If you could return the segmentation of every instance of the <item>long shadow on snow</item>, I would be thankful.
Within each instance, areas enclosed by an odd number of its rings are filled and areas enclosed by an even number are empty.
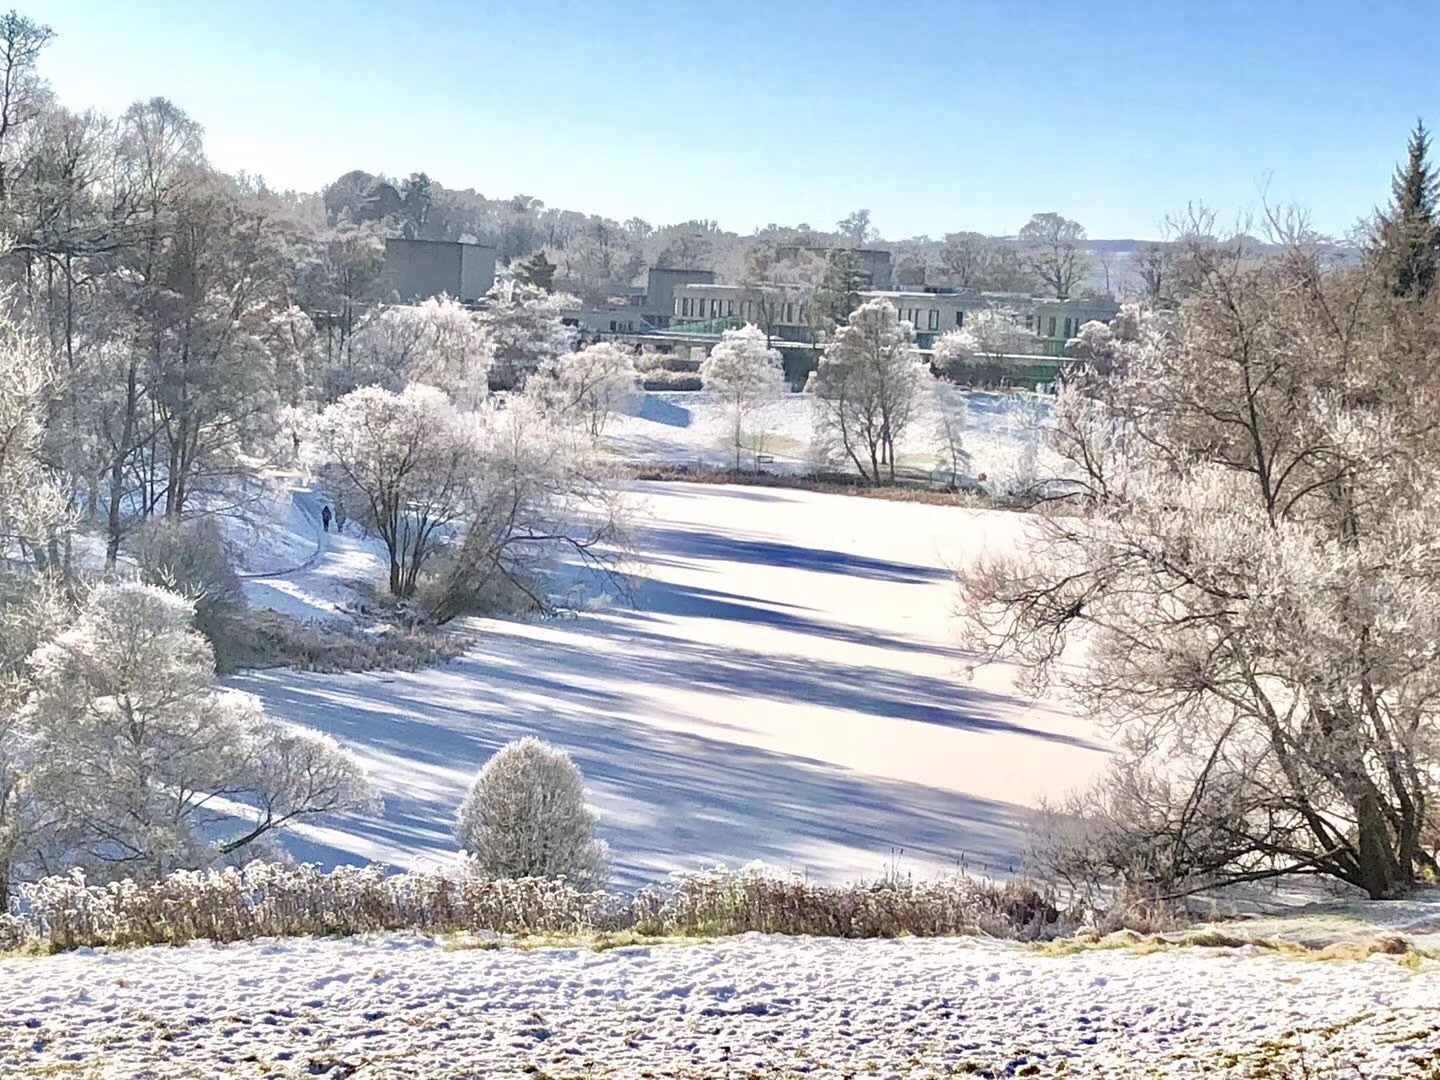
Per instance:
[[[1012,869],[1020,849],[1026,813],[1013,805],[858,775],[828,764],[570,707],[567,703],[511,700],[496,705],[437,706],[411,676],[396,677],[388,686],[366,676],[369,685],[342,684],[333,676],[294,676],[284,682],[261,677],[246,687],[260,694],[273,714],[327,731],[365,757],[397,755],[450,770],[443,776],[428,768],[418,781],[387,775],[384,761],[374,770],[387,802],[384,821],[353,822],[350,829],[405,851],[440,854],[454,849],[450,824],[474,769],[504,743],[532,733],[568,748],[584,772],[601,813],[600,835],[613,846],[618,882],[634,886],[678,869],[698,869],[718,863],[736,865],[755,859],[832,878],[849,870],[857,850],[873,858],[873,874],[881,874],[893,850],[910,857],[999,872]],[[297,858],[333,865],[357,860],[351,851],[289,837],[285,843]]]
[[[645,619],[659,614],[715,619],[769,627],[812,637],[883,649],[899,649],[960,658],[959,652],[929,642],[883,634],[856,627],[809,618],[776,608],[797,609],[796,605],[767,601],[751,602],[751,598],[724,591],[692,587],[649,578],[641,580],[635,592],[636,611],[623,614],[624,619]]]
[[[642,549],[662,551],[672,557],[759,564],[779,568],[828,573],[903,584],[928,584],[948,580],[951,575],[944,569],[880,559],[845,552],[807,547],[775,541],[721,535],[684,529],[652,528],[644,530]]]

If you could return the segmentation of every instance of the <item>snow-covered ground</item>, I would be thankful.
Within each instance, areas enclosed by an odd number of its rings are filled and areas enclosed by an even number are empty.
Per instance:
[[[502,1077],[999,1076],[1132,1077],[1424,1078],[1440,1065],[1440,965],[1430,960],[1413,969],[1387,956],[1341,963],[1294,959],[1243,949],[1192,949],[1143,955],[1106,949],[1057,958],[1017,945],[966,939],[871,941],[746,937],[615,949],[449,950],[429,939],[395,934],[371,939],[263,941],[225,947],[208,945],[0,960],[0,1075],[13,1076],[199,1077],[223,1076]]]
[[[624,460],[691,467],[728,468],[734,464],[734,432],[723,403],[705,392],[647,392],[634,415],[613,417],[604,440],[611,453]],[[1050,398],[1026,392],[1003,393],[975,392],[967,395],[968,417],[962,442],[972,461],[965,475],[1007,479],[1027,470],[1056,468],[1043,446],[1042,423],[1050,408]],[[746,426],[745,447],[752,447],[755,433],[763,433],[762,454],[773,459],[760,465],[765,471],[799,473],[824,463],[813,437],[813,396],[789,393],[760,411]],[[943,459],[934,415],[926,407],[903,435],[897,448],[899,464],[911,470],[934,470],[938,476],[949,476],[949,461]],[[756,459],[749,453],[742,455],[741,468],[754,468]]]
[[[994,875],[1019,866],[1028,805],[1093,778],[1106,756],[1092,727],[1055,708],[1015,695],[1007,668],[982,668],[972,680],[954,639],[952,566],[987,547],[1015,545],[1026,520],[1020,515],[783,490],[688,484],[641,484],[636,491],[644,532],[635,599],[580,618],[531,623],[488,620],[474,625],[478,643],[459,661],[422,672],[329,676],[270,670],[235,681],[260,696],[272,714],[328,731],[363,758],[387,802],[385,816],[302,830],[287,842],[296,856],[328,864],[371,861],[418,867],[452,858],[451,822],[475,769],[504,742],[532,733],[569,748],[586,775],[622,885],[653,881],[673,871],[756,860],[826,880],[872,878],[895,869],[924,876],[957,868]],[[262,582],[267,589],[294,588],[297,605],[356,570],[363,543],[331,537],[328,554],[294,577]]]

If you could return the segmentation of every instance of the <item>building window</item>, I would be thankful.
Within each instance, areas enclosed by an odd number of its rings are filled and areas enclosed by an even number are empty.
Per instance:
[[[929,314],[928,329],[933,330],[938,330],[940,323],[940,313],[938,309],[930,309]]]
[[[612,333],[617,331],[617,322],[614,320],[609,320],[609,328]]]
[[[735,303],[732,299],[727,302],[727,316],[734,316],[735,312]]]
[[[1050,317],[1048,320],[1048,329],[1047,336],[1053,338],[1056,336],[1057,324],[1056,317]]]
[[[963,327],[965,313],[963,309],[961,309],[956,311],[955,323],[956,327]]]
[[[795,317],[795,304],[787,302],[784,306],[784,317],[783,321],[787,324],[793,324]]]

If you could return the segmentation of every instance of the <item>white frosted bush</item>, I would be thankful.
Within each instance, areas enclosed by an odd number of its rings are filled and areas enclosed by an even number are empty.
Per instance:
[[[567,753],[539,740],[528,737],[503,747],[480,769],[457,816],[456,837],[479,873],[492,878],[564,878],[583,888],[601,888],[608,877],[608,849],[593,836],[596,815],[585,805],[583,776]]]

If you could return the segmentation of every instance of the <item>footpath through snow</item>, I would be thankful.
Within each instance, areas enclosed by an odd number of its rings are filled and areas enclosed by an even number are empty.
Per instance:
[[[1239,949],[1191,949],[1145,955],[1105,950],[1054,958],[1017,945],[966,939],[863,941],[759,937],[611,949],[446,949],[427,938],[393,934],[366,940],[301,940],[0,960],[0,1076],[212,1077],[216,1076],[511,1077],[985,1076],[1146,1077],[1424,1078],[1440,1067],[1440,966],[1431,960],[1415,971],[1388,957],[1335,963],[1286,958]]]

